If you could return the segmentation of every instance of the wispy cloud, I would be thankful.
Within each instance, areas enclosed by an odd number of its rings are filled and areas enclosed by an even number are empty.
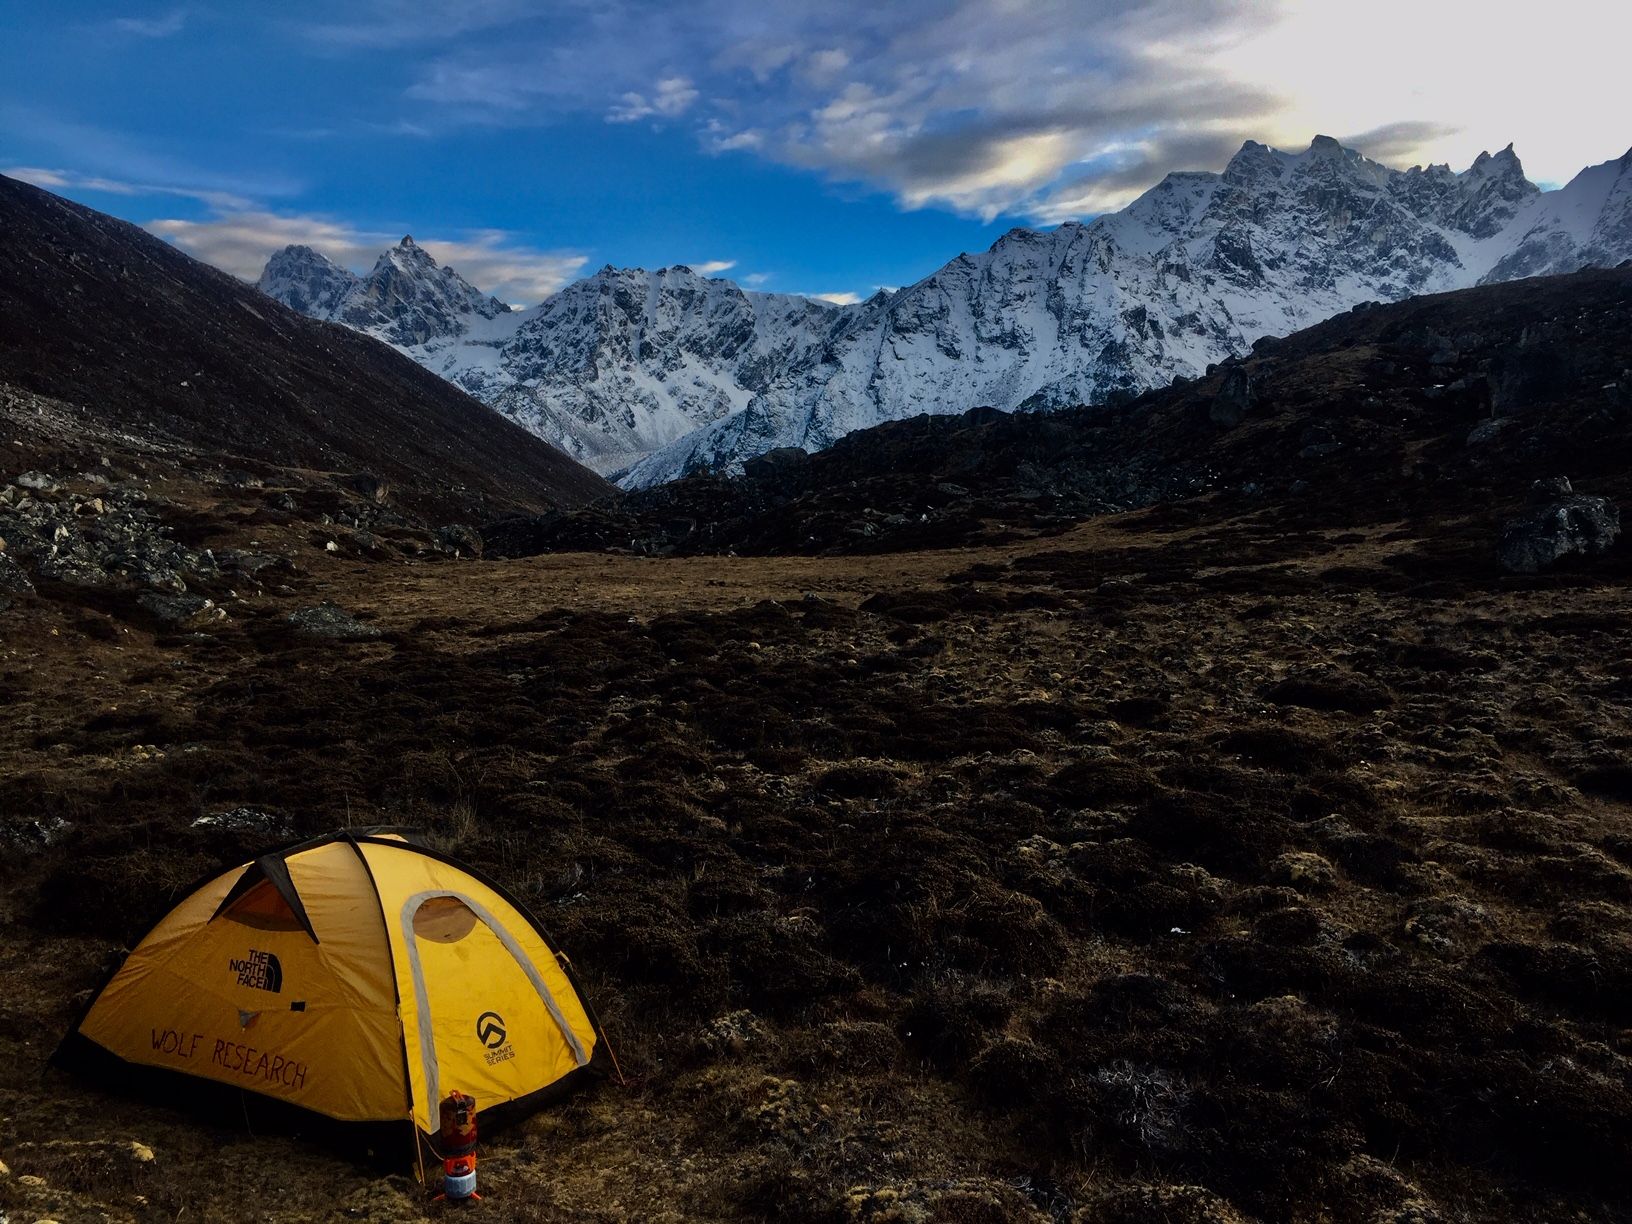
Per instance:
[[[675,118],[686,112],[699,97],[699,92],[688,78],[681,76],[671,76],[658,81],[654,89],[647,93],[631,91],[624,93],[617,103],[607,111],[606,120],[613,123],[627,123],[650,117]]]
[[[0,168],[0,174],[54,191],[73,190],[94,191],[123,196],[165,196],[191,198],[220,209],[247,208],[252,203],[245,197],[232,193],[205,188],[133,182],[67,170],[39,167],[15,166]]]
[[[695,262],[687,265],[700,276],[710,277],[729,270],[736,266],[737,260],[710,260],[708,261]]]
[[[281,175],[261,157],[250,171],[234,172],[205,167],[156,147],[133,133],[71,119],[31,106],[0,101],[0,132],[26,134],[35,163],[6,172],[54,190],[88,190],[128,196],[168,196],[192,198],[219,209],[244,208],[251,204],[300,194],[304,185],[292,176]]]
[[[828,293],[814,293],[805,295],[815,300],[838,306],[854,305],[863,300],[860,295],[854,292],[830,292]]]
[[[460,125],[529,126],[563,120],[660,125],[715,155],[754,158],[807,171],[837,185],[887,193],[904,209],[941,208],[988,219],[1007,214],[1048,222],[1117,208],[1172,170],[1218,168],[1243,139],[1304,143],[1317,131],[1354,134],[1364,152],[1391,161],[1471,158],[1482,139],[1552,147],[1539,172],[1569,173],[1621,119],[1619,47],[1613,40],[1574,37],[1604,0],[1553,0],[1546,25],[1467,21],[1458,6],[1377,0],[1366,6],[1272,0],[826,0],[820,5],[718,0],[343,0],[318,17],[274,13],[264,19],[311,54],[376,58],[398,91],[369,121],[397,115],[397,135],[445,134]],[[117,17],[112,24],[153,37],[181,31],[191,9],[173,8],[156,17]],[[66,152],[50,157],[130,182],[181,181]],[[1535,79],[1552,82],[1546,106],[1486,65],[1522,61]],[[310,133],[353,133],[358,114],[301,116]],[[1413,84],[1409,92],[1377,89],[1378,64]],[[1443,61],[1447,44],[1462,48],[1453,65]]]
[[[298,23],[295,30],[314,46],[339,51],[359,49],[397,49],[421,43],[444,44],[463,35],[503,27],[539,14],[539,5],[528,0],[363,0],[341,19]]]
[[[185,8],[177,8],[164,15],[156,17],[123,17],[114,19],[109,23],[113,29],[121,33],[147,38],[168,38],[181,32],[188,23],[190,13]]]
[[[893,194],[904,208],[944,207],[990,219],[1001,212],[1055,213],[1067,198],[1097,209],[1121,201],[1171,168],[1191,168],[1172,159],[1204,143],[1211,150],[1263,132],[1279,100],[1225,71],[1231,46],[1277,18],[1286,0],[1098,0],[1086,21],[1079,0],[929,0],[911,4],[834,0],[822,5],[768,5],[762,0],[602,0],[593,6],[574,0],[538,9],[525,21],[516,1],[490,0],[474,18],[489,26],[445,43],[419,69],[409,97],[438,105],[444,120],[530,124],[568,113],[600,113],[608,122],[687,122],[704,148],[717,154],[744,153]],[[388,28],[371,24],[376,40],[407,39],[430,19],[400,14]],[[376,0],[381,14],[405,6]]]
[[[269,256],[291,244],[307,245],[359,273],[371,267],[383,250],[402,236],[399,232],[363,229],[328,217],[248,210],[231,212],[205,220],[158,219],[145,227],[198,258],[246,280],[257,279]],[[416,242],[444,266],[452,266],[477,287],[506,301],[538,302],[578,276],[588,259],[581,252],[535,249],[502,230],[478,230],[451,237],[416,237]]]

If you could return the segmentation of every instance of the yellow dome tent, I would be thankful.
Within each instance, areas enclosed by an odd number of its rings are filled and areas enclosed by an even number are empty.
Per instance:
[[[603,1036],[567,961],[555,951],[535,918],[498,886],[397,831],[376,829],[336,834],[294,846],[217,875],[192,892],[141,941],[98,992],[58,1052],[69,1063],[85,1055],[178,1072],[247,1090],[345,1122],[412,1121],[421,1135],[435,1134],[439,1101],[455,1090],[475,1097],[479,1110],[526,1111],[603,1068],[607,1053]]]

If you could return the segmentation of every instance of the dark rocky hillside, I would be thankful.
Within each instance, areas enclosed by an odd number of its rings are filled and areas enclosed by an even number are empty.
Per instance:
[[[745,478],[696,477],[569,513],[493,526],[489,546],[516,555],[587,546],[648,553],[843,553],[942,547],[1059,528],[1088,515],[1208,494],[1221,513],[1281,503],[1300,521],[1366,523],[1404,515],[1513,508],[1536,478],[1563,471],[1591,490],[1632,495],[1632,269],[1528,280],[1358,309],[1282,340],[1260,342],[1253,353],[1207,375],[1120,404],[1045,415],[1011,415],[981,409],[958,417],[925,416],[848,435],[825,452],[777,451],[750,462]]]
[[[389,348],[341,327],[311,321],[131,225],[0,176],[0,381],[74,406],[90,423],[216,453],[221,459],[378,476],[391,486],[398,504],[438,518],[471,518],[507,509],[536,511],[579,505],[607,491],[601,479]]]

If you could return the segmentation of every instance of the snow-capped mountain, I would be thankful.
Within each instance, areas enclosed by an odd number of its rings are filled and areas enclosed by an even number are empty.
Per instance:
[[[263,291],[308,315],[348,324],[384,340],[592,467],[608,473],[745,408],[789,369],[808,367],[845,317],[844,310],[800,296],[746,292],[729,281],[705,278],[683,265],[655,271],[606,267],[535,306],[518,312],[482,295],[449,269],[443,269],[409,238],[382,257],[368,277],[359,279],[308,247],[292,246],[272,256],[258,284]]]
[[[513,419],[603,473],[615,472],[642,456],[741,411],[789,371],[811,366],[844,317],[838,309],[800,296],[745,292],[730,281],[705,278],[684,265],[653,271],[607,267],[557,293],[538,306],[444,344],[435,342],[411,354]]]
[[[405,350],[440,338],[464,334],[480,322],[511,313],[510,306],[483,294],[450,267],[442,267],[407,235],[398,244],[381,255],[367,276],[358,277],[308,246],[289,246],[273,255],[256,285],[261,291],[310,316],[346,324]]]
[[[797,297],[753,293],[680,267],[654,272],[605,268],[528,310],[508,313],[418,250],[411,262],[389,252],[370,276],[341,291],[349,274],[304,248],[289,248],[269,263],[261,287],[289,305],[370,331],[625,486],[644,487],[704,468],[735,470],[746,457],[785,445],[817,450],[852,430],[925,412],[955,413],[979,406],[1031,411],[1085,403],[1195,375],[1265,335],[1286,334],[1357,304],[1620,261],[1632,255],[1632,155],[1585,171],[1560,191],[1543,193],[1527,180],[1511,146],[1456,174],[1445,166],[1393,170],[1321,136],[1305,151],[1291,154],[1248,141],[1221,173],[1173,173],[1120,213],[1047,231],[1013,229],[983,253],[962,255],[920,282],[853,307],[835,308]],[[450,277],[463,292],[433,294]],[[389,281],[393,295],[363,287]],[[448,305],[426,312],[428,298]]]

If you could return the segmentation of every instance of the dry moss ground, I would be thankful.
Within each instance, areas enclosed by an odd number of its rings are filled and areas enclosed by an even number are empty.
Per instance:
[[[13,1219],[416,1219],[426,1212],[408,1180],[378,1160],[102,1092],[43,1065],[100,966],[210,865],[256,853],[266,838],[193,826],[199,816],[250,806],[302,833],[371,822],[420,822],[532,902],[580,967],[628,1076],[491,1139],[483,1151],[484,1217],[499,1220],[1119,1221],[1625,1219],[1632,1151],[1632,644],[1622,555],[1547,580],[1499,577],[1479,520],[1307,531],[1273,513],[1178,523],[1156,511],[1098,519],[1062,536],[996,547],[863,558],[659,560],[576,554],[507,562],[368,560],[320,552],[308,527],[280,527],[301,571],[284,593],[243,600],[228,623],[195,637],[49,589],[0,616],[0,837],[5,838],[0,1017],[0,1210]],[[314,642],[292,634],[283,615],[330,598],[384,631],[375,641]],[[218,492],[181,503],[218,540],[273,530]]]

